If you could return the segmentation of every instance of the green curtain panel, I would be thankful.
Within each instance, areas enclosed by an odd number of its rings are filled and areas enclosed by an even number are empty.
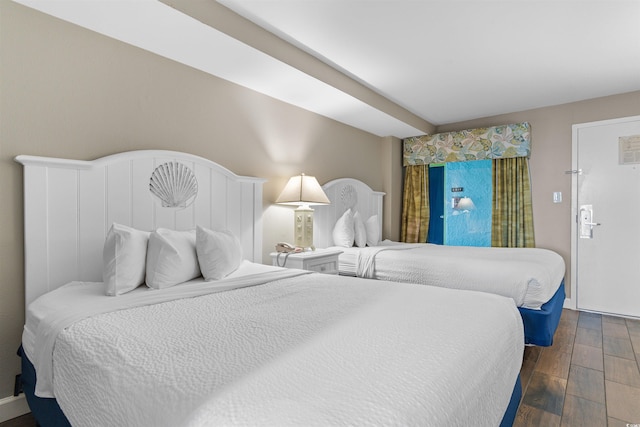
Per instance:
[[[531,190],[528,158],[519,157],[517,158],[499,159],[493,160],[493,201],[492,224],[492,247],[535,247]]]
[[[418,166],[407,166],[405,172],[402,215],[401,234],[401,241],[411,243],[425,243],[428,234],[430,212],[429,201],[428,166],[424,165]]]
[[[403,162],[404,166],[437,163],[465,161],[521,157],[529,157],[531,148],[530,137],[530,125],[526,122],[497,126],[413,137],[404,139],[403,143],[404,147]]]

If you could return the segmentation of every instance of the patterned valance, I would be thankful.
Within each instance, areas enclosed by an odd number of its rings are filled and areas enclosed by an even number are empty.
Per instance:
[[[530,137],[530,126],[528,122],[484,128],[481,128],[414,137],[404,139],[404,165],[421,165],[435,163],[491,159],[521,157],[529,157],[531,148]]]

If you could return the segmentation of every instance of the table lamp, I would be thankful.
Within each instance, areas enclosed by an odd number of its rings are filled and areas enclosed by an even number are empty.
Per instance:
[[[315,177],[302,174],[289,179],[287,184],[277,199],[275,203],[293,205],[299,206],[294,210],[294,245],[301,248],[314,250],[313,243],[313,210],[309,205],[316,205],[329,204],[330,202]]]

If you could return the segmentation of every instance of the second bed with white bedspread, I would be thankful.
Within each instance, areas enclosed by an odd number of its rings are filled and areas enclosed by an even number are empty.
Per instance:
[[[410,283],[414,283],[458,289],[468,289],[492,293],[512,298],[517,306],[536,310],[549,300],[557,290],[564,276],[565,266],[563,258],[553,251],[537,248],[496,248],[436,245],[432,244],[405,244],[387,241],[383,241],[380,246],[360,248],[350,248],[338,247],[344,252],[340,256],[340,274]]]

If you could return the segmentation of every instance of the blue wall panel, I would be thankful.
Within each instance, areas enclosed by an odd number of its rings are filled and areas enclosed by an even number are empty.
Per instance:
[[[463,246],[491,246],[492,194],[492,160],[481,160],[480,161],[450,162],[445,164],[445,181],[444,190],[446,203],[445,210],[444,243],[448,245]],[[476,208],[469,211],[462,211],[454,209],[452,199],[457,197],[470,197]],[[451,191],[456,189],[461,191]]]

